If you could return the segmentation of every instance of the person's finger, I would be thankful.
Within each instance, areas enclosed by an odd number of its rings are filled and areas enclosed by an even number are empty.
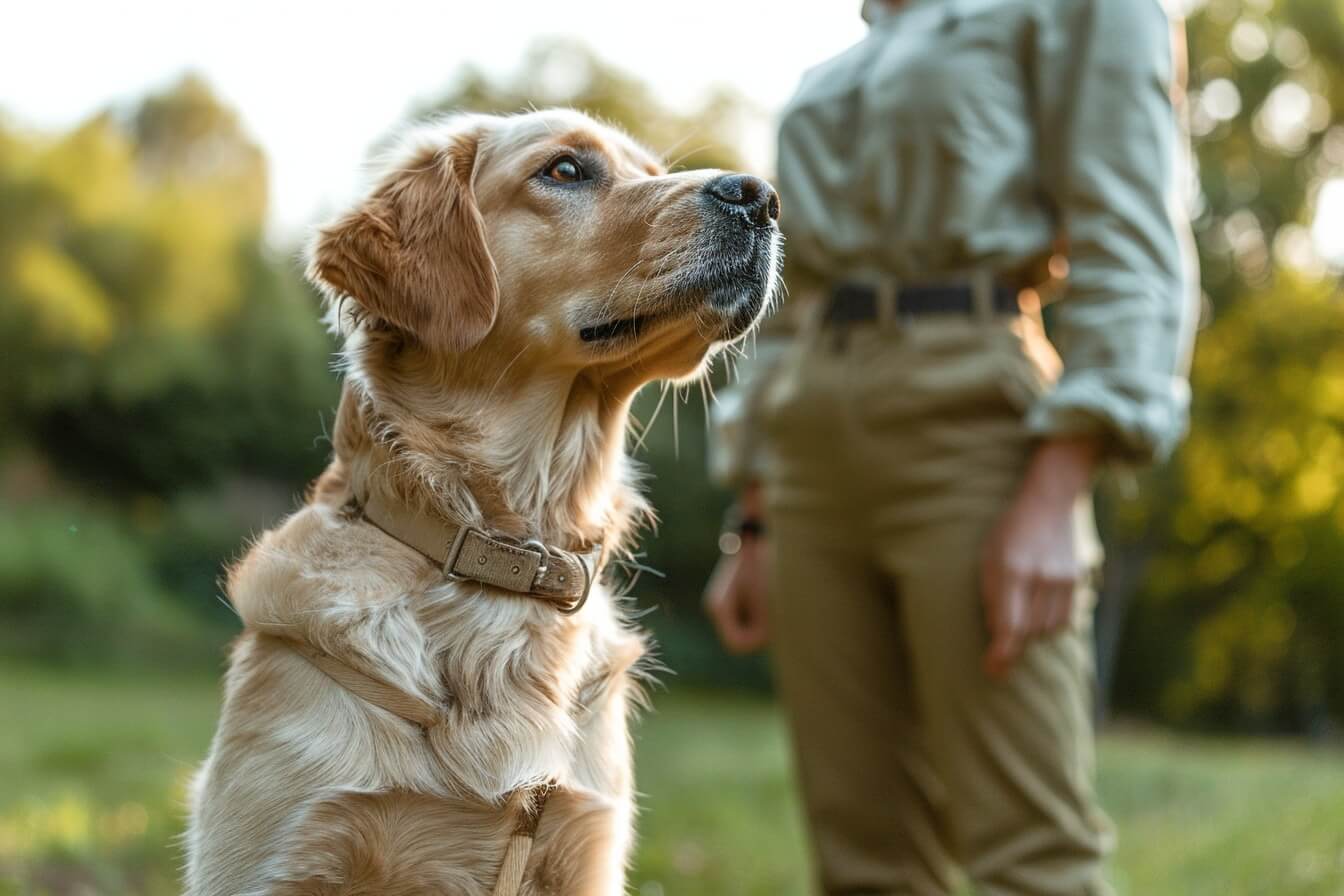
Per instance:
[[[753,598],[739,587],[729,595],[725,602],[721,635],[726,648],[735,653],[747,653],[755,651],[764,645],[766,634],[766,620],[761,608]]]
[[[765,615],[761,612],[759,607],[752,607],[748,609],[744,606],[739,616],[739,623],[736,642],[736,648],[738,652],[747,653],[755,652],[766,645],[768,634],[768,627]]]
[[[991,631],[992,638],[985,659],[987,671],[994,677],[1000,677],[1007,672],[1020,653],[1027,632],[1029,591],[1029,583],[1023,576],[1008,574],[996,598]]]
[[[721,641],[727,646],[735,637],[735,623],[730,591],[731,578],[715,576],[706,590],[704,600],[704,607]]]
[[[717,575],[712,576],[702,595],[702,609],[712,622],[717,622],[716,618],[720,587]]]
[[[742,625],[731,613],[721,619],[717,627],[722,644],[729,652],[736,653],[747,652],[751,643],[750,630]]]
[[[1000,557],[995,540],[991,539],[982,554],[979,572],[980,586],[986,626],[991,634],[991,640],[999,625],[999,605],[1002,599],[1002,567]]]
[[[1055,591],[1049,582],[1038,578],[1033,581],[1030,587],[1029,612],[1029,617],[1027,625],[1027,638],[1033,638],[1041,635],[1049,630],[1049,621],[1052,613],[1055,596]]]
[[[1053,634],[1067,628],[1071,621],[1073,610],[1076,588],[1076,584],[1071,581],[1060,581],[1052,588],[1052,599],[1050,605],[1050,613],[1047,622],[1046,631]]]
[[[979,574],[981,594],[986,626],[993,636],[999,625],[999,605],[1002,599],[1002,583],[1000,559],[993,538],[982,553]]]
[[[741,567],[725,565],[713,575],[704,597],[705,608],[724,647],[733,653],[748,653],[760,649],[766,641],[766,625],[763,594],[759,594],[751,575],[744,575]]]

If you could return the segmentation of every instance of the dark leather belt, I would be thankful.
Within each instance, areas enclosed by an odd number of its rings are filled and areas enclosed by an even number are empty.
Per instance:
[[[951,314],[970,315],[976,312],[975,291],[969,283],[903,286],[895,290],[892,312],[895,318],[934,314]],[[826,325],[844,325],[871,322],[881,318],[881,302],[878,288],[868,284],[842,283],[833,290],[823,318]],[[991,308],[996,314],[1019,314],[1018,289],[996,285],[992,289]]]

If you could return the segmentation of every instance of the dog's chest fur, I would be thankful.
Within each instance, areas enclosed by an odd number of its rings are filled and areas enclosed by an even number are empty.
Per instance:
[[[567,618],[533,599],[491,592],[472,582],[450,581],[413,551],[337,508],[313,503],[258,541],[230,577],[229,592],[248,629],[234,649],[219,734],[197,784],[194,865],[229,876],[248,866],[257,892],[356,893],[361,889],[264,889],[305,869],[302,880],[350,880],[382,874],[368,892],[397,892],[398,880],[419,880],[435,866],[486,888],[511,824],[510,799],[529,785],[556,779],[567,793],[544,817],[535,862],[567,880],[575,874],[605,873],[603,856],[623,856],[628,835],[632,785],[626,720],[631,670],[644,651],[642,639],[622,623],[610,595],[598,585],[581,614]],[[444,721],[427,732],[352,695],[287,646],[284,639],[302,639],[357,669],[444,709]],[[358,865],[361,844],[385,839],[381,871]],[[247,855],[209,856],[210,851],[231,844]],[[418,833],[425,824],[443,835],[425,842]],[[235,892],[204,883],[192,893]],[[559,824],[576,836],[548,835]],[[458,892],[477,892],[462,882]]]

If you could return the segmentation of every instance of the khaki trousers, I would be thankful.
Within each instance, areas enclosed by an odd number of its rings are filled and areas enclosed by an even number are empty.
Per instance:
[[[1017,490],[1032,444],[1020,421],[1026,404],[1047,386],[1049,347],[1033,319],[946,316],[832,329],[815,326],[800,340],[764,396],[760,415],[773,461],[766,491],[771,534],[771,630],[777,680],[787,711],[822,890],[828,894],[950,894],[956,866],[987,896],[1046,896],[1108,893],[1100,869],[1113,837],[1092,793],[1090,591],[1082,589],[1074,627],[1030,647],[1005,682],[990,681],[980,663],[989,639],[977,581],[982,542]],[[1096,549],[1089,506],[1079,516],[1079,551]]]

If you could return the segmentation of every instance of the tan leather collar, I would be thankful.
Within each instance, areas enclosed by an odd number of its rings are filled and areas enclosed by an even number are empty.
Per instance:
[[[493,537],[475,528],[450,523],[425,513],[371,495],[362,505],[363,518],[386,534],[414,549],[434,562],[450,577],[470,580],[548,601],[564,614],[572,614],[582,607],[600,570],[602,546],[598,544],[584,555],[547,546],[538,541],[514,542]]]

